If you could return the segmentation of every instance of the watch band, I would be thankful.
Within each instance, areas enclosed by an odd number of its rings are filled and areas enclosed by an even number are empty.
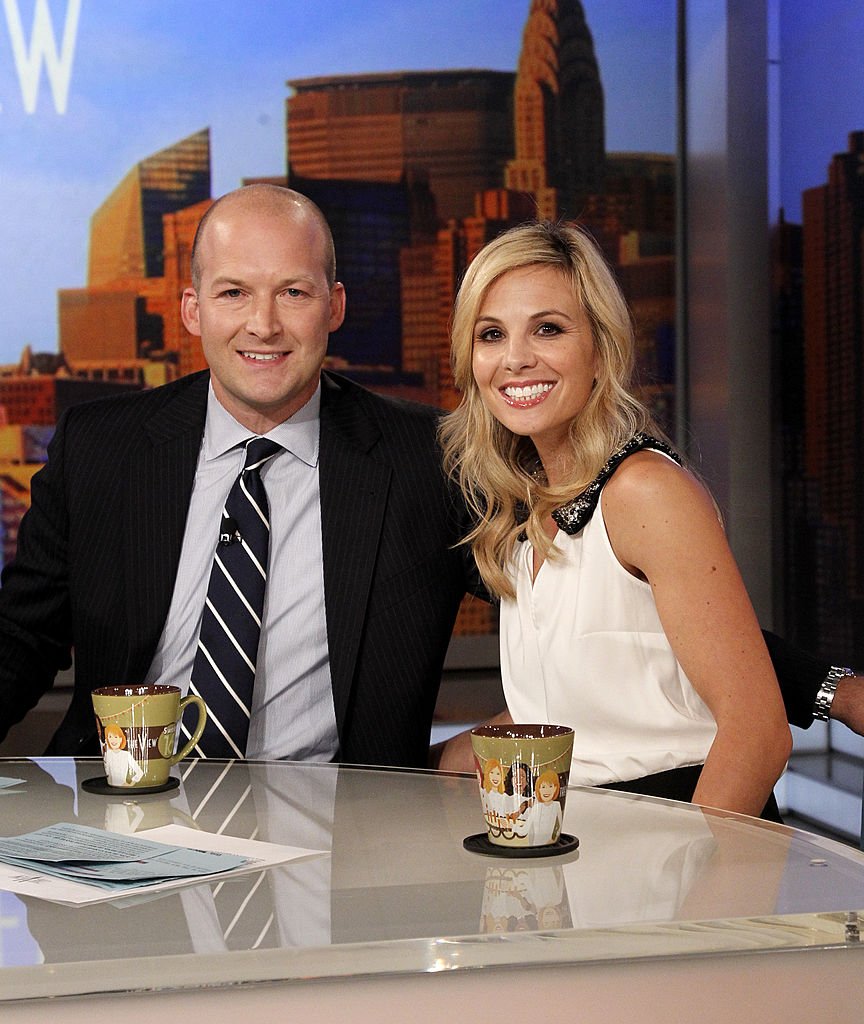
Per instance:
[[[851,668],[845,667],[831,666],[831,667],[816,696],[813,709],[813,716],[814,720],[829,721],[830,712],[839,680],[845,677],[856,675]]]

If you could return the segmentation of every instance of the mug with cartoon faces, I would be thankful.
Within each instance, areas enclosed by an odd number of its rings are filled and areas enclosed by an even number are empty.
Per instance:
[[[188,755],[200,738],[206,719],[206,707],[202,699],[193,693],[182,699],[178,686],[158,685],[127,685],[100,687],[91,693],[106,773],[106,785],[111,788],[148,789],[167,785],[170,767]],[[175,754],[176,736],[183,713],[189,705],[196,705],[198,713],[196,726],[188,742]]]
[[[569,727],[557,725],[512,724],[500,726],[479,726],[471,731],[472,747],[488,841],[497,846],[519,848],[548,846],[557,843],[561,836],[565,801],[572,754],[574,732]]]

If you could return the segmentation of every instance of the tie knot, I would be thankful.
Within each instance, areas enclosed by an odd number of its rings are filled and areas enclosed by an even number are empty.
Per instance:
[[[246,457],[243,472],[259,469],[267,461],[283,450],[282,446],[277,442],[271,439],[263,437],[254,437],[245,443]]]

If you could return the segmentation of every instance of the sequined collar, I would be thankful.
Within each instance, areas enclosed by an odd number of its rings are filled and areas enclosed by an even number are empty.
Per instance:
[[[680,456],[666,443],[650,435],[641,432],[636,434],[620,449],[609,458],[593,481],[578,495],[551,513],[557,526],[569,535],[575,534],[582,530],[591,518],[596,508],[602,488],[623,460],[638,451],[646,449],[657,450],[667,455],[680,465],[681,461]]]

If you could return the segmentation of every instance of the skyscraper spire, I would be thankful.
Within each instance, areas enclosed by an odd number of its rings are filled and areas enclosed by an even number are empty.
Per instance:
[[[536,194],[540,216],[578,216],[586,195],[602,190],[605,159],[604,96],[592,38],[580,0],[532,0],[524,31],[515,90],[515,158],[507,165],[506,187]]]

